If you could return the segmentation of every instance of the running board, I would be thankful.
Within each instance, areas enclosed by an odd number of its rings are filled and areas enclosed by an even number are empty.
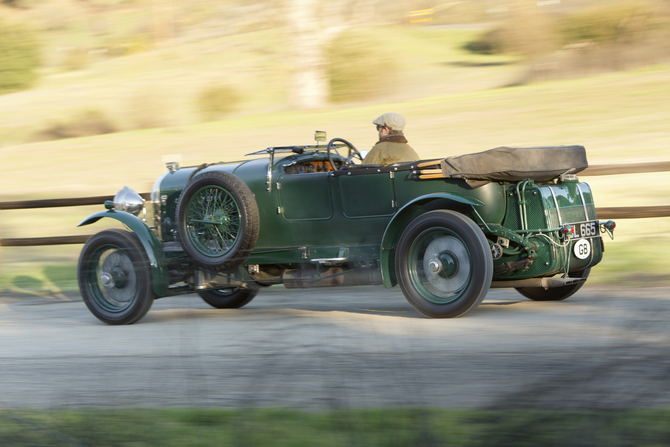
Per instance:
[[[524,288],[528,287],[535,288],[542,288],[546,289],[566,286],[579,284],[580,283],[586,281],[586,278],[549,278],[545,277],[543,278],[535,278],[522,280],[500,281],[492,281],[490,288]]]

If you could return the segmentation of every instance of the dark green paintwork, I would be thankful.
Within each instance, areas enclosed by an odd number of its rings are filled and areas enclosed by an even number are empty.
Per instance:
[[[580,270],[595,265],[602,259],[603,248],[601,235],[591,238],[592,256],[581,261],[572,254],[572,242],[566,244],[559,232],[561,225],[596,220],[592,192],[587,184],[569,180],[557,183],[539,184],[529,181],[512,184],[492,183],[473,189],[463,180],[441,179],[420,180],[412,172],[415,167],[408,165],[393,169],[377,168],[348,172],[287,173],[286,167],[308,162],[323,162],[327,160],[326,153],[308,152],[275,158],[268,185],[269,157],[228,164],[216,164],[203,168],[184,168],[163,174],[153,185],[151,199],[154,209],[155,228],[152,232],[141,220],[129,214],[112,210],[96,213],[78,225],[88,225],[104,217],[119,220],[137,234],[150,259],[154,291],[158,297],[168,294],[167,259],[190,262],[182,252],[164,252],[161,243],[176,242],[176,209],[182,191],[192,175],[212,171],[226,171],[239,177],[252,191],[259,209],[260,229],[256,247],[245,264],[315,264],[318,259],[346,258],[348,262],[379,260],[384,286],[396,286],[395,255],[397,242],[409,222],[427,211],[448,209],[460,212],[478,224],[492,245],[501,237],[510,241],[501,258],[494,261],[494,266],[526,259],[529,263],[523,268],[496,274],[494,280],[514,280]]]
[[[550,244],[546,237],[551,238],[557,245],[564,245],[565,241],[558,238],[556,229],[565,224],[597,220],[590,187],[585,183],[578,183],[583,195],[578,194],[576,182],[570,181],[557,184],[531,185],[526,191],[525,197],[528,210],[528,225],[533,231],[542,230],[546,236],[529,236],[529,232],[521,230],[521,221],[518,196],[515,184],[508,185],[506,191],[507,207],[506,215],[502,225],[505,229],[513,231],[525,240],[527,244],[536,244],[535,256],[529,266],[521,271],[514,271],[494,276],[495,280],[530,278],[537,276],[550,276],[567,270],[571,272],[578,271],[596,264],[601,261],[603,253],[601,236],[591,238],[592,256],[581,261],[572,254],[573,241],[565,248]],[[503,257],[494,263],[497,265],[519,259],[519,253],[504,253]],[[556,203],[560,210],[560,220],[556,208]],[[582,199],[582,195],[586,202],[586,211]],[[566,266],[566,249],[569,254]]]
[[[395,194],[394,181],[388,172],[383,173],[372,173],[368,175],[341,176],[334,179],[338,184],[340,194],[339,195],[343,215],[348,218],[352,219],[385,216],[393,216],[397,209],[395,202],[396,198]]]
[[[254,252],[247,260],[247,264],[305,263],[313,259],[338,258],[345,249],[349,261],[377,259],[381,261],[382,278],[386,287],[395,286],[395,250],[398,239],[409,222],[427,211],[438,209],[452,209],[463,213],[480,226],[492,243],[501,235],[515,242],[517,248],[505,249],[503,257],[494,264],[519,260],[524,248],[533,248],[533,261],[529,268],[500,275],[494,279],[518,279],[556,274],[565,268],[564,251],[559,253],[545,237],[532,236],[522,231],[519,200],[515,184],[490,183],[474,189],[462,180],[440,179],[420,180],[412,176],[410,169],[388,172],[378,172],[374,169],[342,175],[323,172],[286,174],[285,167],[308,161],[326,161],[326,154],[305,153],[300,155],[294,154],[274,160],[269,192],[267,183],[268,157],[239,163],[210,166],[198,173],[214,170],[227,171],[241,178],[253,192],[260,212],[260,231]],[[584,205],[574,183],[538,185],[528,181],[524,193],[529,230],[544,229],[556,244],[562,243],[557,236],[558,223],[555,203],[549,188],[554,191],[564,223],[596,219],[590,187],[580,184],[587,207],[588,219],[584,218]],[[157,202],[160,212],[156,225],[161,240],[174,241],[176,206],[183,188],[196,168],[185,168],[174,172],[168,172],[158,179],[152,192],[152,201]],[[593,259],[580,261],[571,255],[570,271],[600,262],[602,255],[599,237],[593,239]]]
[[[279,204],[283,211],[281,214],[284,219],[288,221],[307,220],[324,220],[331,219],[333,215],[333,209],[332,196],[330,188],[330,181],[329,177],[321,173],[308,173],[297,175],[280,175],[276,183],[281,186],[278,191],[279,197]],[[304,205],[309,202],[309,206]]]
[[[145,250],[150,262],[152,278],[153,290],[157,297],[167,296],[168,288],[167,269],[166,262],[162,246],[153,232],[138,218],[131,214],[121,211],[110,210],[98,212],[88,217],[76,226],[83,226],[92,224],[103,218],[111,218],[120,221],[132,230],[137,236]]]

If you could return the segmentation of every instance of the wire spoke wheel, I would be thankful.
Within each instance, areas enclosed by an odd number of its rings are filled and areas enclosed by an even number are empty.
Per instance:
[[[221,171],[213,171],[199,174],[184,187],[176,209],[179,240],[186,254],[201,268],[212,271],[224,271],[233,269],[245,261],[255,246],[260,227],[259,211],[253,194],[247,185],[235,175]]]
[[[186,220],[187,236],[201,254],[212,257],[218,257],[226,254],[233,248],[240,234],[240,209],[233,196],[224,188],[216,186],[206,186],[196,192],[189,202],[186,213]]]

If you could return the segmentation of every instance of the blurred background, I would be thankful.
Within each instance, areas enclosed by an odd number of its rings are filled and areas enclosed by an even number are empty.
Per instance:
[[[405,133],[412,147],[425,159],[477,152],[500,146],[585,145],[590,165],[670,162],[670,0],[189,0],[0,0],[0,202],[113,195],[124,186],[146,194],[171,160],[184,166],[243,159],[245,154],[272,146],[310,143],[317,128],[367,150],[378,140],[372,120],[386,111],[400,113],[408,120]],[[76,437],[103,445],[207,445],[223,423],[235,436],[218,439],[218,445],[252,445],[252,436],[268,438],[266,445],[436,445],[450,435],[451,445],[668,445],[667,412],[513,413],[507,408],[614,408],[647,408],[650,401],[667,405],[667,324],[657,290],[667,290],[670,274],[664,255],[670,245],[670,218],[620,219],[603,261],[593,269],[585,290],[595,285],[596,298],[561,307],[484,306],[469,318],[447,323],[414,318],[397,288],[388,292],[390,313],[361,310],[357,300],[374,293],[369,289],[324,291],[324,300],[271,287],[267,303],[238,318],[212,313],[198,298],[158,301],[148,323],[123,328],[110,337],[110,328],[97,324],[80,302],[67,306],[20,307],[32,304],[77,301],[76,264],[82,245],[0,247],[0,296],[10,303],[0,315],[1,352],[0,407],[78,408],[82,406],[196,406],[241,400],[242,410],[234,415],[223,410],[69,412],[62,416],[0,411],[0,445],[78,445],[82,443],[34,424],[60,428],[64,417]],[[103,209],[103,205],[0,211],[0,239],[93,234],[117,221],[75,228],[86,216]],[[670,179],[668,172],[581,177],[592,186],[596,207],[670,206]],[[423,405],[444,390],[494,397],[508,391],[513,396],[489,408],[503,412],[408,411],[398,407]],[[263,385],[299,403],[325,394],[330,414],[244,410],[263,396]],[[384,413],[338,411],[355,394],[394,408]],[[123,444],[113,434],[139,436],[165,436],[152,442]],[[52,444],[32,436],[39,432],[51,436]],[[576,315],[578,324],[565,325],[562,318]],[[229,340],[226,327],[244,340]]]
[[[486,150],[498,146],[584,144],[591,164],[670,161],[670,0],[476,0],[445,2],[426,0],[190,0],[1,0],[0,9],[0,201],[112,195],[125,185],[143,194],[165,170],[164,161],[180,159],[182,165],[243,158],[246,153],[274,145],[310,143],[315,129],[352,141],[359,149],[369,149],[377,139],[371,120],[391,110],[407,117],[407,139],[423,158],[443,157]],[[606,259],[592,272],[592,282],[667,283],[670,275],[661,256],[651,256],[659,246],[668,246],[670,227],[667,218],[620,221],[615,241],[607,246]],[[48,247],[4,248],[0,252],[0,292],[49,295],[75,289],[75,267],[80,245]],[[99,231],[103,226],[75,228],[76,224],[102,206],[0,211],[0,238],[76,235]],[[596,206],[669,205],[667,174],[658,173],[584,178],[594,189]]]

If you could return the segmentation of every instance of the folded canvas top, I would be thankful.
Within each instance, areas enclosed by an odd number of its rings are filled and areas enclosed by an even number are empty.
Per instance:
[[[527,179],[532,179],[538,182],[547,182],[572,169],[571,174],[577,173],[587,168],[588,164],[584,147],[579,145],[559,146],[520,148],[500,147],[477,153],[445,158],[441,163],[442,173],[443,178],[459,178],[466,179],[471,186],[476,187],[491,182],[515,182]]]

